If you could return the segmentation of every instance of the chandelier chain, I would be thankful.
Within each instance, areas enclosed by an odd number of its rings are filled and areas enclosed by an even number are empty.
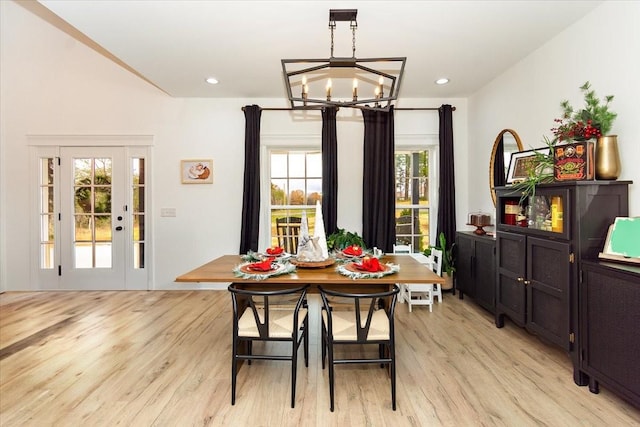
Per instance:
[[[334,56],[334,30],[336,26],[336,22],[335,21],[331,21],[329,22],[330,34],[330,57],[333,58]]]
[[[352,34],[352,57],[354,58],[356,57],[355,53],[356,49],[356,33],[357,25],[356,21],[352,21],[350,25],[351,26]]]

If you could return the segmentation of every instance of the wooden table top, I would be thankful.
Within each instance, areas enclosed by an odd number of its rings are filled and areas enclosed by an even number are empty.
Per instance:
[[[379,260],[383,263],[392,263],[400,266],[400,270],[396,273],[387,275],[380,278],[362,279],[352,279],[336,271],[336,264],[325,268],[304,268],[298,267],[294,273],[270,277],[264,280],[245,279],[234,276],[233,268],[245,261],[238,255],[224,255],[176,278],[175,282],[218,282],[278,284],[346,284],[353,285],[357,283],[368,284],[422,283],[444,283],[444,278],[439,276],[409,255],[385,255]]]

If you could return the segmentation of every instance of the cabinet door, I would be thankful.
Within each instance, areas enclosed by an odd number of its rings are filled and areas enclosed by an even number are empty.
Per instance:
[[[601,382],[628,399],[637,406],[640,406],[640,369],[638,365],[640,350],[640,311],[640,274],[627,273],[597,266],[585,266],[582,286],[580,290],[581,345],[583,358],[580,367],[596,381]],[[591,390],[597,392],[597,386]]]
[[[527,296],[527,329],[556,344],[566,350],[570,350],[569,334],[571,330],[569,317],[570,311],[570,297],[569,293],[571,280],[570,273],[570,248],[568,243],[533,237],[527,237],[527,278],[526,282]]]
[[[493,312],[495,309],[495,282],[496,278],[495,273],[495,241],[476,240],[475,245],[475,254],[474,258],[475,264],[474,268],[475,284],[475,297],[477,302],[485,308]]]
[[[526,305],[525,307],[526,296],[524,280],[526,271],[525,269],[526,257],[526,236],[508,232],[498,232],[496,241],[497,247],[497,275],[496,298],[496,324],[499,328],[503,326],[503,318],[506,313],[513,321],[523,327],[526,321]]]
[[[457,247],[456,270],[456,287],[460,294],[460,299],[464,293],[474,298],[474,290],[473,271],[474,239],[459,233],[457,235]]]

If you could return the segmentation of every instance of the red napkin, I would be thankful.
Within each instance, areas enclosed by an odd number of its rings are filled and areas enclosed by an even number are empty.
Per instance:
[[[267,260],[260,262],[253,263],[248,265],[249,270],[260,271],[268,271],[272,270],[272,263],[274,259],[275,258],[268,258]]]
[[[349,246],[343,250],[343,253],[347,255],[354,256],[360,256],[362,253],[362,247],[360,247],[356,245],[351,245],[353,246]]]
[[[266,249],[266,253],[269,255],[279,255],[283,253],[283,248],[281,247],[271,247]]]
[[[358,269],[363,271],[372,272],[384,271],[385,267],[381,264],[377,258],[373,258],[365,257],[360,264],[356,263],[353,265]]]

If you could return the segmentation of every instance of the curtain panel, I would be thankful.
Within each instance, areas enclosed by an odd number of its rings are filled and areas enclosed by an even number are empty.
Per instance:
[[[364,153],[363,176],[363,239],[369,247],[377,247],[385,252],[392,252],[395,241],[395,197],[394,190],[395,186],[394,143],[394,110],[392,106],[388,111],[362,110],[364,122]]]
[[[255,105],[251,105],[244,108],[245,120],[245,151],[244,174],[242,218],[241,233],[241,237],[239,253],[244,254],[251,250],[256,251],[258,250],[260,198],[260,130],[261,110],[259,106]]]
[[[439,149],[440,153],[439,164],[440,171],[439,196],[439,206],[437,218],[437,230],[436,241],[441,232],[444,233],[447,243],[449,249],[455,240],[456,222],[455,195],[455,180],[454,161],[453,138],[452,113],[452,105],[444,104],[439,109]]]
[[[337,153],[337,132],[336,123],[337,107],[326,107],[322,109],[322,211],[326,235],[329,235],[337,231],[337,208],[338,186]]]

